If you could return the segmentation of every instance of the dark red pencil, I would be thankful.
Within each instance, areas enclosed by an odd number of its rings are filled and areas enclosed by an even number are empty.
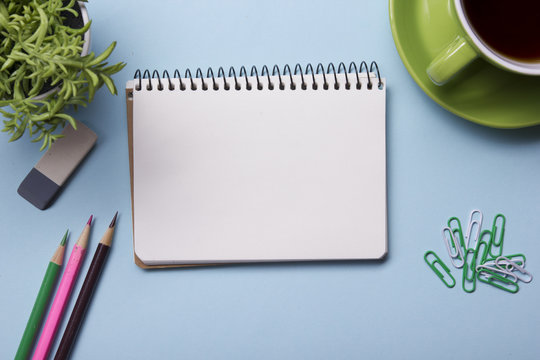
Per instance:
[[[75,304],[62,338],[54,358],[55,360],[66,359],[68,358],[73,344],[83,319],[94,290],[98,281],[112,242],[118,211],[117,212],[97,247],[85,279]]]

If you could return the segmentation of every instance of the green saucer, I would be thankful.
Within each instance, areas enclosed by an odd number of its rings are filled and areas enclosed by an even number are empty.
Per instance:
[[[432,59],[455,38],[455,27],[448,13],[452,0],[390,0],[390,21],[395,44],[403,62],[416,83],[434,100],[444,108],[459,116],[482,125],[499,128],[518,128],[540,124],[540,77],[519,75],[495,67],[482,59],[477,59],[443,86],[434,85],[427,75],[426,70]]]

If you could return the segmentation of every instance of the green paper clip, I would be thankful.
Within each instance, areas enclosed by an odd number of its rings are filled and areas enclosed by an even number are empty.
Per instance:
[[[424,258],[425,261],[428,265],[448,288],[453,288],[456,282],[453,276],[451,275],[450,270],[446,264],[441,260],[435,252],[430,250],[425,253]],[[445,281],[446,277],[436,266],[438,263],[445,273],[452,281],[450,282]],[[434,259],[431,263],[428,259],[429,255],[433,255]]]
[[[502,255],[504,238],[505,224],[506,220],[505,216],[501,214],[497,214],[494,219],[491,232],[492,233],[491,238],[491,243],[489,251],[489,255],[494,258],[496,258]],[[497,249],[496,253],[494,253],[493,249]]]
[[[488,249],[489,248],[488,244],[484,241],[480,239],[476,244],[476,249],[469,248],[465,256],[465,260],[462,281],[462,287],[465,292],[471,293],[475,291],[476,287],[476,281],[479,261],[480,259],[480,263],[487,257]],[[471,284],[469,289],[466,286],[467,283]]]
[[[459,243],[463,249],[463,253],[465,253],[466,249],[466,247],[462,228],[460,220],[456,217],[452,217],[447,221],[448,226],[452,231],[453,235],[459,239]],[[454,227],[452,224],[454,221],[456,224]]]
[[[475,291],[476,287],[476,261],[478,252],[472,249],[468,249],[465,255],[465,259],[463,268],[462,283],[462,287],[465,292],[471,293]],[[466,284],[470,284],[468,288]]]
[[[483,230],[480,235],[479,242],[477,246],[477,251],[480,247],[481,242],[485,245],[484,251],[483,249],[482,255],[479,259],[479,264],[484,264],[484,263],[488,257],[492,239],[492,234],[490,230]]]
[[[485,283],[496,287],[502,290],[512,293],[517,293],[519,289],[517,282],[511,280],[503,276],[498,274],[498,273],[486,268],[482,268],[478,270],[477,275],[478,280]],[[488,275],[484,275],[485,272]]]
[[[487,258],[489,247],[489,243],[482,240],[481,240],[477,242],[477,247],[475,251],[474,259],[475,267],[479,265],[484,264]]]

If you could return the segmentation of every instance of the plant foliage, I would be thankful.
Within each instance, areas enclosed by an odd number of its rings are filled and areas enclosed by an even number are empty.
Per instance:
[[[18,140],[27,130],[33,142],[42,141],[41,151],[50,146],[54,140],[60,137],[55,131],[69,123],[76,128],[76,123],[72,116],[63,111],[67,106],[72,105],[75,109],[80,105],[85,106],[92,100],[97,89],[105,84],[112,94],[118,94],[111,76],[125,67],[125,63],[110,65],[106,61],[117,43],[113,42],[103,53],[96,56],[93,52],[85,56],[80,56],[84,42],[83,36],[90,26],[90,21],[81,29],[73,29],[63,24],[66,12],[77,13],[73,8],[75,1],[49,0],[0,0],[0,111],[5,118],[3,131],[11,134],[10,141]],[[45,99],[37,100],[33,98],[45,90],[48,86],[58,86],[59,90],[50,94]]]

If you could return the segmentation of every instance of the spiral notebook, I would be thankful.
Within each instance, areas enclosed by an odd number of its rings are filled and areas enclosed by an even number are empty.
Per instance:
[[[359,67],[354,62],[349,65],[307,66],[263,68],[234,68],[180,73],[138,71],[126,87],[131,175],[134,254],[137,265],[145,268],[247,262],[379,259],[387,253],[385,78],[380,77],[378,67],[373,62],[369,69],[363,61]]]

